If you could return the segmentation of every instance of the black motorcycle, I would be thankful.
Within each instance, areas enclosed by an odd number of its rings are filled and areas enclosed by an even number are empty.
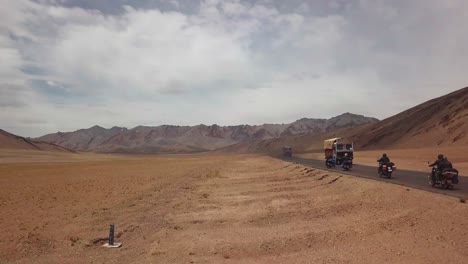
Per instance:
[[[342,167],[344,171],[349,171],[352,167],[352,161],[350,160],[344,160],[342,164]]]
[[[441,172],[439,172],[437,166],[433,166],[431,172],[428,177],[429,181],[429,185],[433,186],[431,187],[436,187],[444,189],[451,189],[455,188],[453,184],[458,184],[458,170],[451,168],[453,169],[445,169]]]
[[[387,162],[389,163],[379,163],[379,177],[384,178],[390,179],[392,177],[392,173],[396,170],[395,164],[391,162]]]

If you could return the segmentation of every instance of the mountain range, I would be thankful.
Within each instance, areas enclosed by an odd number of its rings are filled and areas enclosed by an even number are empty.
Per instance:
[[[113,127],[109,129],[97,126],[72,132],[59,132],[32,139],[38,141],[42,141],[58,145],[76,151],[90,151],[111,153],[187,153],[207,151],[225,147],[230,145],[298,135],[312,134],[328,132],[343,128],[359,125],[377,123],[377,119],[349,113],[344,114],[328,119],[318,119],[304,118],[289,124],[276,124],[225,126],[213,125],[179,126],[165,125],[152,127],[148,126],[140,126],[130,129],[122,127]]]
[[[0,129],[0,148],[64,151],[86,151],[110,153],[190,153],[214,150],[238,153],[277,153],[283,145],[291,145],[295,153],[322,151],[323,139],[338,137],[354,142],[356,150],[417,148],[446,146],[468,146],[468,87],[428,101],[381,121],[374,118],[348,113],[328,119],[319,119],[303,118],[289,124],[277,124],[222,126],[216,125],[176,126],[169,125],[157,126],[140,126],[130,129],[122,127],[113,127],[109,129],[97,126],[72,132],[59,132],[32,139],[17,136]]]

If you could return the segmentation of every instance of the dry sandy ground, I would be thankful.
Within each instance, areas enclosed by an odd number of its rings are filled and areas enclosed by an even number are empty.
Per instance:
[[[259,156],[168,156],[108,157],[96,160],[97,156],[83,156],[57,162],[32,159],[18,163],[10,157],[9,161],[0,163],[0,263],[329,263],[465,263],[468,258],[468,205],[453,198],[375,181],[306,168],[300,165]],[[110,222],[116,225],[117,241],[125,243],[118,249],[106,249],[101,246],[106,238]]]
[[[0,149],[0,164],[15,163],[48,163],[53,162],[51,163],[63,162],[68,163],[73,162],[96,161],[109,161],[137,159],[141,156],[136,155],[134,156],[127,156],[112,154],[103,154],[85,153],[81,154],[77,153],[69,153],[49,151],[28,150],[10,149]]]
[[[386,153],[396,165],[398,168],[407,170],[420,171],[425,171],[429,172],[430,170],[427,163],[428,161],[432,162],[436,160],[438,154],[444,154],[452,162],[453,166],[459,170],[461,175],[468,175],[468,146],[462,146],[458,147],[430,148],[415,149],[393,150],[363,151],[356,151],[354,163],[364,165],[373,166],[377,167],[377,163],[376,160],[381,157],[383,153]],[[310,154],[300,154],[296,156],[307,158],[324,159],[324,153],[312,153]]]

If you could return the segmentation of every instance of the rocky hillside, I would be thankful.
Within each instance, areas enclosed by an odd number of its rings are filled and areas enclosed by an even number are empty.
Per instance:
[[[81,129],[74,132],[69,133],[59,132],[53,134],[49,134],[36,139],[38,140],[55,144],[71,149],[79,151],[93,149],[100,145],[107,140],[112,137],[127,130],[126,128],[115,127],[108,129],[103,128],[98,126],[94,126],[87,129]]]
[[[115,127],[108,129],[97,126],[66,133],[60,132],[43,136],[37,139],[80,151],[114,152],[133,153],[181,153],[198,152],[216,149],[239,143],[279,138],[295,135],[315,134],[335,130],[339,128],[355,126],[361,124],[369,124],[377,122],[377,119],[348,113],[329,119],[301,119],[289,124],[267,124],[256,126],[247,125],[231,126],[208,125],[186,126],[175,126],[165,125],[156,127],[140,126],[130,129]]]
[[[339,128],[352,127],[363,124],[370,124],[375,123],[379,121],[378,119],[357,115],[349,113],[346,113],[339,116],[328,119],[309,119],[305,118],[298,120],[290,125],[281,133],[281,137],[296,135],[300,135],[312,133],[323,133],[333,131],[339,129]]]
[[[63,147],[53,144],[41,141],[35,141],[24,138],[10,133],[0,129],[0,149],[10,149],[29,150],[52,151],[68,152],[72,152],[72,151]]]

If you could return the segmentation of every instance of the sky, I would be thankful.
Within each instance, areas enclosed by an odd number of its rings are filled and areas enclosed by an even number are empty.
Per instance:
[[[140,125],[155,126],[164,124],[181,125],[213,124],[226,125],[277,123],[288,123],[304,117],[327,118],[349,112],[383,119],[428,100],[468,86],[468,0],[393,0],[331,0],[327,1],[233,0],[135,0],[0,0],[0,128],[19,135],[33,137],[60,131],[72,131],[97,125],[105,127],[122,126],[130,128]]]

